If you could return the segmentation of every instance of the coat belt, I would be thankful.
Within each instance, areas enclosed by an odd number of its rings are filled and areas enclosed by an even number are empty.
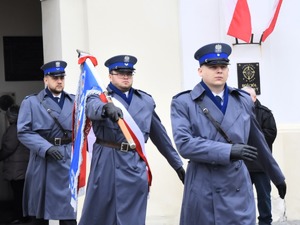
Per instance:
[[[131,149],[129,143],[125,142],[119,143],[103,140],[99,138],[96,138],[96,143],[106,147],[114,148],[115,149],[123,152],[134,151],[134,149]]]
[[[50,138],[46,140],[49,140],[47,141],[56,146],[69,144],[70,143],[72,142],[72,138]]]

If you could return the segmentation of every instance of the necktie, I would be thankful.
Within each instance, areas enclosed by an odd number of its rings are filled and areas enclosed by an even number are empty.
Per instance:
[[[60,99],[59,98],[59,97],[54,97],[54,99],[58,104]]]
[[[217,101],[221,106],[222,104],[222,98],[220,96],[216,95],[215,97]]]

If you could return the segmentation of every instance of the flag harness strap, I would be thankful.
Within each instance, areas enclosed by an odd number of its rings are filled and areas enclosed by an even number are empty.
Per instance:
[[[225,138],[228,143],[232,143],[231,139],[230,139],[226,133],[222,128],[218,122],[212,117],[209,111],[205,106],[204,108],[202,101],[197,101],[197,102],[205,116],[210,120],[220,134]]]
[[[53,118],[55,122],[61,130],[63,133],[64,137],[67,137],[68,136],[67,132],[60,123],[56,117],[52,114],[52,110],[46,106],[42,99],[37,96],[37,98],[38,98],[40,102],[52,118]]]

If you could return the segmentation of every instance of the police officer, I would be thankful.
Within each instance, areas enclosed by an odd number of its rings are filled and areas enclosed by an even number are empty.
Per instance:
[[[136,149],[129,148],[125,138],[117,123],[118,119],[123,117],[125,112],[112,103],[104,103],[100,100],[99,95],[95,94],[88,97],[86,107],[87,116],[92,120],[93,130],[97,138],[93,150],[93,154],[85,199],[81,218],[79,224],[82,225],[110,225],[114,224],[123,225],[138,225],[145,224],[148,190],[148,173],[146,163],[142,158]],[[152,97],[148,94],[132,87],[134,71],[134,66],[137,61],[136,57],[128,55],[119,55],[108,59],[104,65],[108,67],[110,83],[107,88],[108,94],[118,100],[128,112],[134,120],[140,131],[145,143],[150,138],[153,143],[177,173],[183,183],[185,172],[182,166],[183,164],[177,152],[172,146],[171,141],[155,110],[155,103]]]
[[[231,52],[231,47],[223,43],[212,43],[204,46],[197,50],[194,56],[199,63],[198,74],[202,79],[192,90],[180,93],[173,98],[171,106],[171,113],[172,127],[174,139],[179,152],[183,157],[189,160],[185,183],[180,222],[181,225],[212,225],[235,224],[255,224],[255,204],[250,177],[244,161],[253,161],[257,159],[278,189],[281,198],[285,197],[286,189],[285,178],[275,160],[271,155],[264,137],[255,118],[253,102],[248,94],[243,91],[227,86],[229,56]]]
[[[74,99],[74,95],[69,94],[64,91],[65,79],[67,62],[56,60],[47,63],[41,67],[44,73],[44,83],[46,88],[42,90],[36,95],[27,96],[22,102],[20,109],[18,123],[18,135],[19,139],[30,151],[30,158],[25,180],[24,195],[24,214],[36,217],[36,224],[49,224],[48,220],[59,220],[61,225],[76,225],[76,215],[70,204],[71,195],[69,187],[69,171],[72,147],[71,139],[72,133],[72,110]]]

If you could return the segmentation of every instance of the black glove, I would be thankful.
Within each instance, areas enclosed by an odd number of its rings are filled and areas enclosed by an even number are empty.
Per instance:
[[[185,171],[183,167],[181,167],[176,170],[176,171],[179,178],[182,182],[184,184],[185,175]]]
[[[230,155],[230,159],[235,160],[241,160],[254,161],[257,157],[257,148],[256,148],[252,146],[241,144],[233,144],[231,150]]]
[[[46,151],[46,155],[50,156],[54,159],[56,160],[60,160],[63,159],[63,156],[60,152],[57,146],[53,146],[51,147]]]
[[[287,187],[285,181],[284,182],[277,185],[275,186],[277,187],[280,198],[283,199],[285,198],[286,192]]]
[[[115,122],[118,121],[119,118],[123,118],[123,114],[121,109],[115,106],[113,103],[109,102],[110,103],[106,103],[103,107],[103,114],[111,119],[111,120]]]

